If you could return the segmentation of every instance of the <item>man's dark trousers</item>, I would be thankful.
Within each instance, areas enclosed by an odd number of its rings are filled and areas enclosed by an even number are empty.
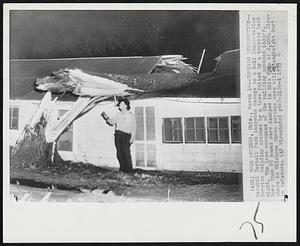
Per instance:
[[[130,150],[130,142],[131,134],[116,130],[115,133],[115,144],[117,152],[117,158],[119,162],[120,166],[120,171],[125,172],[131,172],[132,170],[132,162]]]

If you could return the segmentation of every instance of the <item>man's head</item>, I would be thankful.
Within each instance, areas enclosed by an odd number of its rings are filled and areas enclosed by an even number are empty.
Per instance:
[[[130,108],[130,103],[128,99],[124,98],[120,98],[122,99],[119,99],[117,105],[121,111],[125,109],[130,110],[131,106]]]

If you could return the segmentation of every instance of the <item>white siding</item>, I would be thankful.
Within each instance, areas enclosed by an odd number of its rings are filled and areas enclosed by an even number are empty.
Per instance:
[[[82,117],[73,122],[73,152],[64,152],[60,151],[61,156],[65,159],[68,160],[90,163],[99,166],[103,166],[118,167],[118,163],[116,157],[116,153],[114,143],[114,128],[106,124],[101,115],[104,110],[108,115],[112,117],[117,111],[117,107],[114,107],[114,103],[110,102],[105,102],[98,105]]]

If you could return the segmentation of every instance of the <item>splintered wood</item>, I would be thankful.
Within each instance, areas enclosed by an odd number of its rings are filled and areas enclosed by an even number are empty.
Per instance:
[[[188,85],[199,80],[198,76],[194,73],[181,74],[173,73],[151,74],[128,75],[101,73],[103,74],[92,75],[84,72],[78,69],[61,69],[44,78],[36,79],[36,89],[44,91],[49,91],[55,93],[72,93],[76,95],[93,97],[96,96],[122,96],[132,93],[149,92],[172,89]]]
[[[124,83],[115,82],[115,81],[107,77],[103,76],[96,76],[85,73],[78,69],[60,69],[51,75],[41,79],[36,79],[36,89],[40,90],[53,92],[60,93],[72,93],[76,95],[83,96],[91,96],[89,97],[98,96],[105,96],[122,95],[126,94],[126,90],[137,91],[142,91],[135,88],[130,87]]]

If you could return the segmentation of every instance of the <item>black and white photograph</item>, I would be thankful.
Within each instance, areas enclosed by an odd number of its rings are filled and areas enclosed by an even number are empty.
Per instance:
[[[241,121],[239,67],[239,11],[57,11],[16,11],[10,11],[10,110],[9,114],[11,195],[16,199],[25,199],[29,201],[45,200],[58,202],[77,201],[109,202],[118,201],[242,201],[242,180]]]
[[[83,3],[53,4],[41,3],[27,4],[5,3],[4,7],[3,80],[3,229],[5,242],[170,242],[295,241],[296,237],[296,99],[296,27],[297,13],[295,4],[159,4]]]

